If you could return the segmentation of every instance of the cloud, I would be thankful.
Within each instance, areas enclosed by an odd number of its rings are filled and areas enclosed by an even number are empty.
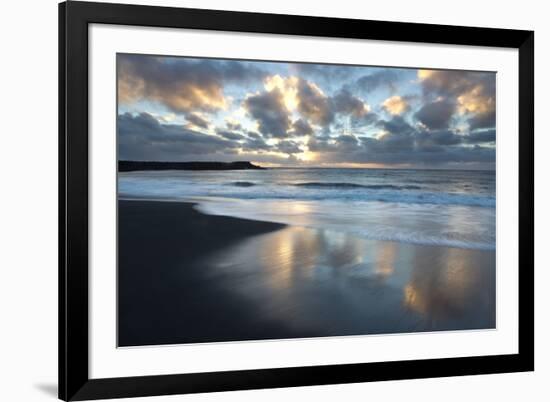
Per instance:
[[[316,153],[324,163],[373,163],[439,165],[454,163],[494,164],[495,156],[494,147],[486,147],[477,145],[494,142],[495,130],[480,130],[464,135],[458,135],[449,130],[437,130],[427,131],[413,126],[400,116],[396,116],[390,120],[378,122],[379,127],[384,131],[377,138],[345,134],[336,136],[332,135],[309,135],[307,145],[308,150]],[[295,155],[304,152],[300,143],[290,140],[283,140],[273,145],[268,145],[261,134],[251,131],[244,135],[221,129],[216,130],[218,135],[208,135],[191,130],[181,125],[169,124],[162,124],[149,114],[145,113],[134,115],[128,113],[118,115],[119,160],[213,160],[230,161],[236,158],[274,163],[290,163],[289,158],[281,158],[280,154]]]
[[[412,151],[414,146],[414,138],[409,132],[386,132],[377,138],[366,138],[363,140],[366,146],[367,151],[373,154],[383,152],[385,153],[408,152]]]
[[[299,101],[298,109],[302,115],[309,119],[314,123],[326,127],[333,123],[336,115],[351,116],[356,126],[359,120],[368,121],[364,118],[370,114],[370,106],[354,95],[346,88],[342,88],[332,96],[327,96],[318,86],[311,82],[301,80],[298,93]]]
[[[244,135],[230,131],[222,129],[216,129],[216,133],[220,136],[226,139],[231,140],[237,141],[240,140],[244,140],[246,137]]]
[[[370,107],[363,100],[353,95],[347,88],[342,88],[332,96],[327,96],[315,83],[304,80],[298,80],[297,92],[298,104],[297,108],[301,115],[318,125],[325,126],[332,124],[337,114],[353,116],[356,120],[365,116],[370,112]]]
[[[284,98],[282,92],[276,88],[271,91],[248,96],[245,100],[243,104],[246,111],[250,117],[257,121],[259,127],[259,131],[264,135],[270,137],[282,138],[286,136],[286,132],[290,127],[291,122],[284,102]]]
[[[330,85],[332,83],[337,82],[339,83],[347,80],[358,72],[364,71],[364,67],[357,66],[343,65],[317,64],[307,63],[298,63],[294,64],[289,64],[289,69],[295,76],[306,77],[310,79],[320,80],[324,84]]]
[[[366,91],[371,92],[379,88],[385,88],[395,93],[397,81],[399,80],[399,75],[396,70],[390,69],[384,69],[367,75],[365,75],[357,79],[354,86],[362,90]]]
[[[297,110],[303,118],[303,122],[312,121],[314,124],[326,126],[332,122],[334,115],[332,108],[331,100],[321,89],[318,85],[313,82],[293,76],[285,77],[278,75],[265,77],[264,83],[264,87],[268,93],[273,94],[278,98],[278,103],[283,106],[289,112]],[[282,110],[278,114],[282,114]]]
[[[237,131],[242,129],[242,126],[240,122],[236,120],[229,118],[228,117],[225,121],[227,129],[230,130]]]
[[[247,134],[248,137],[254,139],[260,139],[262,138],[260,134],[256,132],[252,131],[248,131]]]
[[[265,152],[272,150],[272,147],[265,142],[259,135],[257,138],[248,138],[242,145],[242,149],[246,151],[253,152],[262,152],[267,151]]]
[[[496,124],[496,115],[495,110],[493,110],[483,113],[477,114],[473,116],[467,120],[471,130],[486,128],[494,128]]]
[[[395,95],[388,98],[382,103],[382,107],[391,115],[401,115],[409,109],[409,105],[405,98]]]
[[[418,70],[417,75],[425,93],[433,93],[444,96],[453,95],[457,97],[466,93],[477,87],[481,88],[479,94],[489,97],[495,95],[495,73],[465,71],[461,70]]]
[[[380,117],[378,114],[371,111],[359,117],[352,117],[350,121],[351,125],[351,128],[359,130],[364,129],[365,127],[378,125],[380,121]]]
[[[456,134],[449,130],[440,130],[436,131],[423,131],[417,132],[414,138],[415,142],[415,152],[436,152],[443,153],[451,146],[457,145],[463,142],[462,136]]]
[[[411,125],[402,116],[395,116],[388,120],[378,120],[377,125],[382,131],[375,137],[346,135],[334,136],[329,135],[310,137],[307,145],[310,151],[317,153],[319,158],[327,163],[375,163],[405,165],[446,166],[452,166],[463,163],[475,167],[494,168],[495,156],[495,151],[494,147],[479,146],[478,144],[489,143],[494,137],[494,130],[489,130],[460,135],[448,129],[436,130],[429,130]]]
[[[388,120],[379,120],[377,124],[380,127],[385,131],[394,134],[409,134],[413,133],[417,130],[412,126],[401,116],[395,116]]]
[[[305,120],[300,118],[293,122],[292,127],[292,131],[293,135],[298,136],[304,136],[313,134],[313,129],[309,123]]]
[[[278,75],[269,76],[264,79],[264,87],[266,91],[270,92],[276,89],[282,94],[283,102],[286,108],[290,111],[295,110],[297,107],[299,102],[298,97],[298,89],[297,87],[299,79],[294,76],[287,77],[283,77],[277,74]]]
[[[496,130],[492,129],[487,130],[475,131],[463,137],[463,141],[470,143],[494,143],[496,140]]]
[[[344,134],[337,137],[334,141],[334,145],[339,151],[343,153],[351,152],[361,143],[354,135]]]
[[[285,141],[280,141],[277,145],[277,150],[280,152],[288,154],[292,154],[301,153],[302,151],[297,143],[289,140],[283,140]]]
[[[468,120],[468,123],[471,129],[488,128],[495,127],[496,123],[496,108],[494,94],[488,95],[485,93],[486,91],[484,86],[480,84],[475,86],[469,90],[457,97],[458,108],[459,113],[471,116]]]
[[[126,54],[117,56],[118,88],[118,100],[124,104],[130,104],[144,100],[160,103],[176,113],[184,113],[201,111],[208,112],[213,112],[227,107],[228,101],[224,95],[224,84],[233,82],[242,83],[263,77],[264,73],[256,67],[248,63],[226,60],[198,59],[175,57],[156,57],[145,55],[133,55]]]
[[[330,100],[318,86],[312,82],[301,79],[297,82],[298,98],[299,100],[297,108],[302,115],[314,123],[323,126],[330,124],[334,118],[334,114],[331,108]]]
[[[310,151],[325,154],[331,154],[332,159],[336,158],[338,161],[342,161],[350,155],[360,149],[360,142],[355,136],[347,134],[343,134],[335,137],[323,136],[325,137],[310,137],[307,145]]]
[[[118,118],[119,152],[121,158],[144,160],[230,160],[245,159],[275,163],[295,163],[309,153],[314,154],[314,163],[379,163],[419,165],[470,164],[495,165],[495,74],[465,71],[411,70],[350,66],[272,63],[131,55],[120,55],[118,59],[118,87],[120,111]],[[151,113],[134,114],[135,110],[147,110]],[[373,102],[374,112],[366,101]],[[417,79],[409,79],[416,72]]]
[[[360,138],[360,142],[353,148],[349,148],[346,153],[338,152],[325,152],[321,157],[327,162],[368,163],[380,163],[384,164],[437,166],[461,163],[477,166],[494,167],[495,155],[495,148],[477,146],[465,147],[460,145],[452,146],[442,146],[437,143],[437,138],[433,144],[426,142],[418,142],[418,138],[413,135],[401,134],[387,134],[378,139],[367,137]],[[333,148],[336,145],[328,145]]]
[[[348,89],[343,87],[333,95],[329,96],[314,82],[293,76],[285,77],[278,75],[267,76],[264,80],[264,87],[267,93],[274,94],[278,101],[277,114],[281,117],[283,116],[282,105],[290,113],[296,110],[301,117],[301,121],[302,127],[294,128],[289,134],[297,133],[304,130],[311,131],[307,127],[303,126],[302,122],[326,127],[333,123],[337,114],[353,116],[356,119],[363,117],[369,113],[370,107],[362,100],[351,93]],[[282,134],[274,136],[282,137]]]
[[[180,125],[159,123],[154,117],[147,113],[142,113],[135,115],[125,113],[118,116],[117,127],[119,160],[166,160],[170,161],[187,160],[200,160],[203,155],[220,155],[236,148],[239,144],[218,137],[197,132]]]
[[[436,101],[424,104],[415,114],[415,117],[423,124],[430,129],[443,129],[448,127],[455,110],[455,104],[446,100],[436,100]]]
[[[210,123],[205,119],[199,115],[195,113],[190,113],[185,115],[185,118],[191,125],[199,128],[208,129]]]
[[[360,99],[352,94],[346,89],[342,89],[331,98],[332,109],[334,113],[339,113],[343,114],[352,115],[355,117],[360,117],[366,114],[370,111],[370,107]]]
[[[495,127],[496,93],[496,77],[495,73],[462,71],[432,70],[418,70],[418,77],[425,96],[445,99],[456,104],[456,112],[467,117],[468,124],[472,130],[480,128],[491,128]]]

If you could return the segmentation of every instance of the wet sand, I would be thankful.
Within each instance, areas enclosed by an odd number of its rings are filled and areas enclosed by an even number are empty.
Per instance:
[[[421,246],[394,242],[367,240],[339,232],[201,214],[188,203],[145,201],[119,201],[118,339],[121,346],[274,339],[448,330],[487,329],[495,327],[495,252],[434,246]]]

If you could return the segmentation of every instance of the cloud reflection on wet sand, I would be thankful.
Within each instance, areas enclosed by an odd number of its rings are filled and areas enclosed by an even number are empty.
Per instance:
[[[219,286],[246,299],[251,308],[257,309],[257,313],[281,322],[293,330],[324,335],[337,335],[487,328],[495,328],[495,251],[487,251],[430,246],[421,246],[402,243],[368,240],[341,232],[290,226],[279,231],[250,238],[236,245],[216,253],[207,260],[208,274]]]

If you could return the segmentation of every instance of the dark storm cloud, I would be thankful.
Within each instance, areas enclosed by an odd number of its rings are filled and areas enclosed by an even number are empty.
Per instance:
[[[354,136],[352,135],[348,135],[344,134],[337,137],[336,137],[334,146],[335,145],[339,150],[339,151],[345,153],[352,152],[356,147],[360,145],[360,141]]]
[[[183,160],[202,155],[223,153],[233,149],[239,145],[235,142],[223,139],[216,136],[203,134],[186,128],[180,125],[161,124],[152,116],[146,113],[142,113],[134,116],[127,113],[118,116],[117,126],[119,159],[124,160]]]
[[[247,134],[248,137],[254,139],[260,139],[262,138],[260,134],[256,132],[252,131],[248,131]]]
[[[244,106],[250,117],[257,121],[259,126],[259,130],[264,136],[281,138],[286,136],[286,132],[290,127],[291,122],[286,108],[284,104],[283,94],[277,89],[270,91],[247,97],[244,102]]]
[[[473,163],[491,167],[495,160],[495,149],[491,147],[483,147],[476,144],[488,143],[494,136],[494,130],[470,133],[469,135],[459,135],[450,130],[426,130],[413,126],[400,116],[396,116],[389,120],[381,120],[376,124],[384,130],[384,134],[374,137],[348,135],[311,137],[308,144],[310,150],[321,154],[323,159],[329,162],[379,163],[396,164],[435,165],[443,165],[451,163]]]
[[[352,71],[361,69],[361,67],[340,65],[313,64],[309,63],[305,64],[299,63],[289,65],[289,70],[294,74],[300,76],[307,76],[315,79],[319,79],[325,83],[329,84],[332,82],[346,80]]]
[[[360,117],[366,113],[365,105],[363,101],[350,93],[347,89],[341,89],[338,93],[331,98],[332,108],[335,113],[339,113],[352,115],[356,117]]]
[[[242,125],[240,123],[231,121],[226,121],[226,126],[228,130],[237,131],[242,129]]]
[[[473,130],[477,129],[490,128],[495,127],[496,123],[496,114],[494,109],[486,112],[477,114],[468,119],[469,128]]]
[[[297,95],[299,100],[298,109],[302,115],[314,123],[325,126],[330,124],[333,120],[334,114],[328,97],[322,93],[318,87],[312,83],[306,80],[300,79],[297,86],[298,93]]]
[[[344,134],[336,137],[310,137],[308,144],[309,150],[313,152],[337,154],[343,156],[357,151],[360,147],[360,143],[356,136]]]
[[[303,119],[299,119],[295,121],[294,121],[292,125],[292,131],[295,136],[303,136],[313,134],[313,129],[308,122]]]
[[[397,116],[388,121],[383,121],[379,124],[386,130],[385,134],[377,138],[365,138],[363,141],[368,151],[375,153],[405,153],[401,156],[405,159],[409,159],[406,154],[410,153],[411,155],[415,153],[443,151],[444,147],[457,145],[462,142],[461,136],[457,135],[449,130],[439,130],[425,131],[412,126],[401,117]]]
[[[436,96],[454,102],[456,106],[455,111],[466,115],[468,124],[472,130],[484,128],[491,128],[495,127],[496,77],[495,73],[487,73],[460,71],[431,71],[421,74],[421,84],[423,92],[426,97],[432,97]]]
[[[118,91],[119,101],[123,103],[129,103],[141,100],[151,100],[163,104],[176,113],[183,113],[201,111],[211,112],[224,107],[226,102],[224,95],[224,84],[234,82],[243,83],[256,79],[261,79],[265,74],[255,66],[248,63],[226,60],[195,59],[187,58],[165,58],[137,55],[118,55]]]
[[[410,134],[414,133],[416,129],[407,122],[403,117],[399,116],[395,116],[389,120],[379,120],[376,124],[380,127],[391,134]]]
[[[461,144],[464,136],[458,135],[452,131],[447,129],[433,130],[428,131],[411,126],[405,119],[400,116],[394,116],[391,120],[385,121],[380,121],[379,124],[386,132],[383,136],[379,137],[375,146],[382,146],[384,150],[393,149],[417,151],[420,150],[434,150],[434,147],[449,146]]]
[[[443,146],[460,144],[462,141],[462,136],[456,134],[449,130],[439,130],[437,131],[423,132],[422,135],[417,135],[419,139],[426,143]]]
[[[190,113],[185,115],[185,118],[188,122],[197,127],[207,129],[209,126],[209,122],[205,119],[198,115],[196,114]]]
[[[118,59],[118,90],[120,111],[151,110],[151,114],[119,114],[118,121],[119,155],[121,159],[156,160],[229,160],[246,159],[277,163],[308,163],[376,163],[420,165],[466,163],[495,164],[495,74],[463,71],[414,70],[368,67],[306,64],[260,63],[241,61],[129,55],[120,55]],[[318,155],[300,155],[308,150]],[[169,121],[184,122],[178,125],[165,123]]]
[[[392,134],[380,139],[366,138],[361,138],[361,145],[346,155],[340,153],[328,154],[328,158],[338,162],[375,163],[400,164],[431,165],[437,165],[463,162],[492,164],[495,160],[495,149],[476,145],[472,147],[440,145],[436,142],[442,138],[421,139],[411,135],[404,134],[398,135]]]
[[[245,141],[242,145],[242,150],[249,152],[268,151],[272,148],[267,144],[263,138],[259,133],[252,131],[247,131],[247,137]]]
[[[309,136],[307,145],[309,150],[313,152],[323,153],[326,152],[334,152],[335,150],[334,144],[332,142],[334,141],[333,138],[328,135],[319,135],[315,136]]]
[[[436,153],[445,154],[445,152],[453,146],[461,144],[463,140],[462,136],[456,134],[448,130],[439,130],[437,131],[429,131],[431,132],[423,131],[417,132],[414,136],[414,152],[419,153]]]
[[[426,93],[434,93],[438,95],[447,96],[451,95],[457,97],[471,91],[478,86],[481,95],[488,97],[494,97],[496,85],[496,75],[493,73],[464,71],[460,70],[453,71],[451,70],[430,70],[430,73],[425,77],[421,79],[422,90]]]
[[[251,152],[265,151],[269,151],[272,150],[272,147],[266,143],[263,139],[259,138],[248,138],[242,145],[243,150]]]
[[[363,128],[367,126],[374,126],[379,124],[380,120],[380,116],[376,113],[372,112],[369,112],[365,114],[357,117],[353,116],[352,117],[350,121],[353,128]]]
[[[494,143],[496,140],[496,130],[491,129],[489,130],[475,131],[466,136],[463,136],[464,141],[468,143]]]
[[[389,69],[385,69],[366,75],[365,75],[356,80],[355,86],[362,90],[367,91],[373,91],[379,88],[386,88],[393,92],[396,90],[396,84],[399,79],[399,74],[394,70]]]
[[[302,151],[299,147],[297,143],[288,140],[284,140],[279,142],[276,147],[277,151],[288,154],[292,154],[301,153]]]
[[[240,140],[244,140],[246,137],[244,135],[230,131],[222,129],[216,129],[216,133],[220,136],[226,139],[231,140],[237,141]]]
[[[351,116],[355,119],[360,119],[368,114],[368,109],[364,102],[345,88],[341,88],[334,96],[326,96],[314,83],[304,80],[299,80],[297,86],[298,110],[302,116],[315,124],[326,127],[333,123],[337,114]]]
[[[439,100],[434,102],[426,103],[415,113],[415,117],[427,127],[430,129],[443,129],[448,127],[455,110],[455,104],[446,100]]]
[[[363,143],[365,146],[367,151],[372,154],[383,153],[400,153],[412,151],[414,146],[414,139],[413,135],[407,132],[389,132],[376,139],[372,138],[367,138],[363,139]]]

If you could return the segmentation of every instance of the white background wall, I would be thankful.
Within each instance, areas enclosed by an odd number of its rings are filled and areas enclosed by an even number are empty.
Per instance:
[[[26,0],[1,3],[0,41],[2,48],[0,66],[0,366],[0,401],[43,401],[55,399],[57,375],[57,0]],[[272,2],[245,0],[188,0],[136,1],[147,4],[356,18],[525,29],[536,30],[536,213],[536,330],[537,344],[536,373],[529,373],[297,388],[164,397],[153,399],[160,401],[255,401],[306,400],[331,401],[397,400],[420,401],[508,400],[549,401],[550,355],[548,344],[550,329],[548,316],[550,276],[546,257],[549,192],[546,185],[550,158],[546,155],[549,145],[546,117],[549,104],[544,91],[550,90],[550,55],[550,26],[545,2],[540,0],[506,1],[461,0],[457,1],[406,0],[374,1],[340,0],[322,2],[318,0],[279,0]]]

